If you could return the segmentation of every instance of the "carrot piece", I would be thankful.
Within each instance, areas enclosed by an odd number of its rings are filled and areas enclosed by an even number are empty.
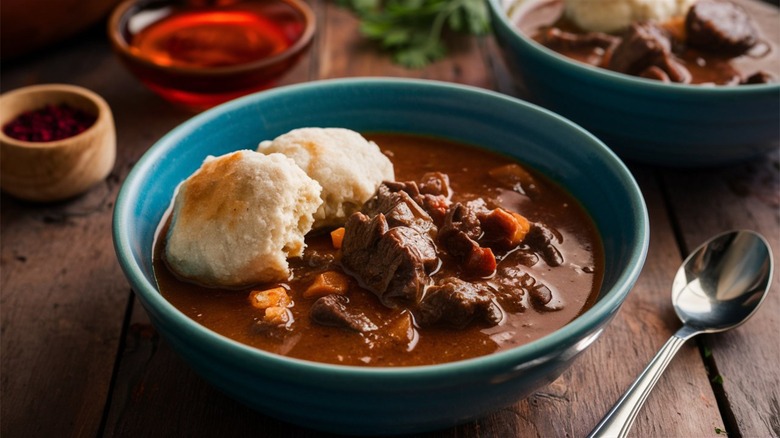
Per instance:
[[[530,230],[531,226],[530,222],[524,217],[518,213],[508,211],[501,208],[497,208],[480,217],[480,223],[485,233],[484,240],[492,246],[502,249],[510,249],[520,244]]]
[[[349,285],[349,281],[347,276],[337,271],[326,271],[316,276],[312,284],[304,291],[303,296],[307,298],[314,297],[319,297],[331,294],[336,294],[343,295],[347,293]]]
[[[337,249],[340,249],[342,245],[343,238],[345,233],[345,227],[341,227],[334,230],[330,233],[333,247]]]
[[[395,344],[407,347],[407,351],[414,346],[416,338],[419,336],[416,332],[411,315],[407,309],[395,319],[390,321],[386,326],[385,332],[388,340]]]
[[[483,248],[477,246],[469,256],[465,264],[465,268],[469,274],[481,277],[490,277],[495,271],[497,266],[497,262],[491,248]]]
[[[292,301],[284,288],[280,286],[275,288],[260,291],[256,290],[249,293],[249,301],[255,308],[262,309],[267,309],[273,307],[287,307]]]
[[[263,317],[262,324],[269,326],[274,325],[278,326],[282,325],[286,325],[292,321],[292,315],[288,308],[284,306],[273,306],[266,309]]]
[[[513,241],[514,241],[518,244],[523,241],[525,237],[531,229],[531,224],[529,220],[520,214],[515,212],[510,212],[517,222],[518,226],[514,235]]]

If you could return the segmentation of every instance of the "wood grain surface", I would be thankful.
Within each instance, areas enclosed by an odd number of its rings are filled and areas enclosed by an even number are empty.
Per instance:
[[[32,204],[3,194],[0,200],[0,434],[3,438],[84,436],[135,437],[209,436],[320,437],[324,434],[278,421],[242,406],[205,383],[160,338],[135,298],[115,259],[111,235],[111,214],[119,187],[134,163],[158,138],[194,114],[164,102],[131,76],[112,54],[101,28],[95,29],[69,43],[2,65],[2,92],[31,84],[62,82],[84,86],[102,95],[113,109],[117,131],[117,163],[105,182],[79,198],[51,204]],[[419,435],[425,437],[585,437],[679,325],[670,304],[670,285],[683,256],[711,235],[735,228],[759,230],[771,241],[775,260],[780,261],[780,157],[775,153],[748,163],[714,169],[688,170],[658,168],[629,163],[646,199],[650,217],[651,241],[647,261],[635,288],[605,333],[558,379],[518,404],[459,427]],[[760,437],[780,436],[780,320],[780,275],[774,276],[771,293],[761,310],[749,323],[729,333],[697,338],[678,353],[640,413],[630,436],[700,437],[705,436]],[[419,71],[400,68],[359,36],[357,21],[349,12],[326,0],[309,0],[318,18],[319,30],[308,56],[280,83],[289,84],[321,79],[356,76],[394,76],[436,79],[492,89],[523,98],[523,91],[514,86],[491,38],[456,37],[456,49],[445,59]]]

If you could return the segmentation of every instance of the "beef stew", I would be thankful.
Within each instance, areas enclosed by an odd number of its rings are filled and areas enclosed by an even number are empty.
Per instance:
[[[253,347],[296,358],[336,364],[370,366],[409,366],[450,362],[488,354],[531,342],[560,328],[591,306],[597,297],[604,269],[601,241],[590,218],[574,198],[552,182],[508,158],[442,139],[400,134],[376,133],[365,136],[378,144],[394,163],[397,181],[384,182],[373,197],[339,229],[306,235],[307,247],[302,258],[289,260],[293,274],[287,282],[259,285],[243,290],[209,288],[182,281],[169,272],[163,259],[164,238],[156,241],[154,263],[156,276],[162,295],[190,318],[219,333]]]
[[[663,22],[647,21],[634,23],[626,29],[615,34],[584,31],[565,16],[563,0],[538,0],[517,17],[516,25],[523,32],[545,46],[569,58],[598,67],[630,75],[672,83],[726,85],[742,85],[775,82],[780,78],[777,32],[772,32],[772,18],[752,13],[739,4],[726,0],[699,0],[691,6],[686,15]]]

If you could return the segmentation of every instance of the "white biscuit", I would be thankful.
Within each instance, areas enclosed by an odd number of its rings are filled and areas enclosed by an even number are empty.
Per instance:
[[[264,155],[248,149],[216,157],[208,157],[201,167],[180,185],[174,203],[171,223],[167,236],[165,257],[170,268],[181,277],[208,286],[237,287],[258,283],[286,280],[290,274],[286,257],[302,256],[304,246],[304,235],[311,229],[314,213],[320,205],[321,186],[308,176],[290,159],[280,154]]]
[[[633,21],[654,21],[663,22],[675,17],[685,15],[695,0],[565,0],[565,15],[584,30],[598,32],[617,32],[628,27]]]
[[[300,128],[282,135],[273,140],[261,142],[257,150],[262,153],[282,153],[293,159],[309,176],[319,182],[323,189],[321,196],[324,201],[314,216],[314,228],[343,225],[347,217],[357,210],[372,196],[382,181],[395,179],[393,165],[374,142],[370,142],[355,131],[341,128]]]

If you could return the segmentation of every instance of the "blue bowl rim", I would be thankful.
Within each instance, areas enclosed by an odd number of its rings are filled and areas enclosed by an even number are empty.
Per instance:
[[[488,0],[490,10],[499,22],[492,20],[495,35],[495,26],[500,24],[505,31],[515,35],[517,41],[528,49],[542,54],[560,69],[573,69],[574,74],[581,77],[583,81],[595,80],[612,83],[614,87],[622,86],[635,87],[635,91],[650,94],[666,93],[671,99],[675,96],[702,97],[710,97],[720,99],[755,96],[762,96],[772,93],[780,92],[780,82],[764,84],[753,84],[745,86],[715,86],[673,83],[666,83],[655,80],[642,78],[616,72],[593,66],[567,58],[537,42],[520,31],[509,19],[506,8],[501,5],[501,0]],[[524,0],[512,0],[511,5]]]
[[[649,221],[647,209],[639,187],[627,167],[610,149],[594,136],[574,123],[550,111],[530,103],[493,91],[472,86],[432,80],[382,77],[353,77],[321,80],[280,87],[256,93],[230,101],[199,114],[179,125],[156,142],[135,164],[122,185],[115,204],[112,228],[115,250],[120,266],[144,305],[149,305],[163,312],[190,338],[206,342],[218,352],[231,354],[248,362],[263,361],[270,366],[283,366],[290,375],[318,373],[324,377],[358,379],[365,382],[380,378],[387,382],[413,379],[421,381],[433,378],[440,382],[456,375],[461,381],[464,376],[481,374],[490,369],[521,369],[524,364],[535,359],[546,358],[584,339],[596,339],[589,336],[616,313],[638,277],[645,261],[649,244]],[[141,175],[147,172],[168,147],[196,126],[254,101],[325,87],[342,86],[397,86],[446,89],[448,93],[474,93],[511,102],[545,114],[573,127],[601,149],[602,157],[621,175],[632,198],[637,201],[631,210],[636,220],[637,245],[633,249],[627,269],[616,279],[615,286],[588,310],[560,329],[533,342],[504,351],[460,361],[431,365],[403,367],[368,367],[326,364],[282,356],[245,345],[217,333],[197,323],[178,310],[161,295],[154,284],[148,281],[134,260],[127,222],[133,214],[133,205],[128,201],[135,196],[142,184]],[[326,379],[310,383],[311,385],[326,385]]]

